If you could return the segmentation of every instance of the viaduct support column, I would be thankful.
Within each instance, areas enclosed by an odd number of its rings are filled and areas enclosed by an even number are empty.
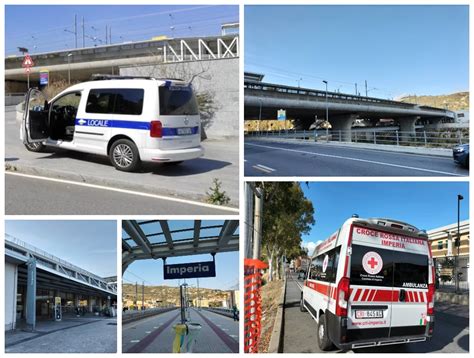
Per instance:
[[[36,259],[30,258],[27,262],[27,283],[26,288],[27,292],[26,297],[26,320],[27,330],[31,331],[35,331],[36,321],[36,281],[37,283],[36,274]]]
[[[333,140],[339,140],[340,137],[342,141],[351,142],[351,130],[354,120],[358,118],[358,115],[352,114],[351,115],[335,116],[329,116],[329,121],[332,128],[332,132]]]
[[[415,122],[421,117],[417,116],[414,116],[410,117],[404,117],[398,118],[398,122],[400,127],[400,132],[401,141],[404,142],[410,141],[416,135],[415,128]]]

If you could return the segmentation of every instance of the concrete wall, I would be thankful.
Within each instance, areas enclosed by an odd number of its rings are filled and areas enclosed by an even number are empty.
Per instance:
[[[206,94],[206,97],[211,98],[210,109],[201,115],[205,132],[209,138],[236,137],[239,135],[239,58],[233,58],[231,59],[226,59],[153,65],[139,65],[131,67],[120,67],[120,75],[137,75],[144,76],[181,78],[185,80],[190,80],[193,75],[200,74],[193,81],[193,85],[198,95]]]
[[[18,272],[17,265],[11,263],[5,262],[5,331],[12,330],[16,328],[16,307],[17,285],[17,280]]]

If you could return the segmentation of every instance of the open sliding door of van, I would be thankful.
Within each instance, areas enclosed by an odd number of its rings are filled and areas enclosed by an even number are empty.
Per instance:
[[[32,88],[27,91],[22,125],[23,135],[23,143],[28,144],[42,142],[48,139],[49,135],[48,110],[47,105],[47,100],[44,94],[36,88]]]

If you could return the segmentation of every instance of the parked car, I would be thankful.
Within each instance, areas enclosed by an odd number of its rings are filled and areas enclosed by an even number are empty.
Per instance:
[[[456,163],[466,168],[469,168],[469,144],[462,144],[453,148],[453,158]]]
[[[197,158],[202,156],[200,128],[201,122],[196,98],[191,84],[181,80],[103,75],[97,75],[90,81],[71,86],[48,101],[38,89],[30,89],[27,95],[20,136],[29,151],[39,152],[46,146],[54,147],[107,156],[116,169],[123,171],[135,171],[141,162],[176,163]]]

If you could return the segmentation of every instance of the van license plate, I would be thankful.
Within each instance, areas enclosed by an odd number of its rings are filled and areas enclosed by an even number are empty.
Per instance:
[[[356,309],[355,314],[356,319],[364,319],[379,318],[383,318],[383,314],[382,310],[357,310]]]
[[[191,135],[192,133],[192,128],[188,127],[184,127],[186,128],[177,128],[177,134],[180,135]]]

